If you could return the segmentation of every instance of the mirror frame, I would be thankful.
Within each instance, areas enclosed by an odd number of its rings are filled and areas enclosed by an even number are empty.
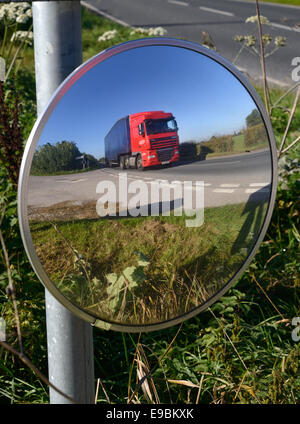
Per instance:
[[[64,306],[78,317],[99,328],[124,332],[142,332],[160,330],[180,323],[196,315],[205,310],[229,290],[249,265],[263,240],[271,218],[274,206],[278,182],[277,171],[277,149],[271,123],[262,101],[249,81],[237,68],[224,58],[213,51],[197,43],[166,37],[159,37],[135,40],[117,45],[101,52],[77,68],[65,79],[52,96],[45,109],[38,118],[27,141],[21,166],[18,188],[18,212],[20,229],[23,242],[29,260],[38,278],[48,291]],[[146,46],[170,46],[187,49],[203,55],[209,58],[225,68],[229,72],[244,86],[256,105],[261,115],[268,136],[270,149],[272,171],[271,189],[269,201],[263,224],[251,251],[238,270],[229,281],[206,302],[186,313],[178,317],[158,323],[143,325],[131,325],[105,321],[87,312],[67,299],[57,288],[45,272],[36,252],[31,236],[27,212],[28,187],[29,175],[34,152],[45,124],[59,101],[70,87],[84,74],[90,69],[113,56],[126,51]]]

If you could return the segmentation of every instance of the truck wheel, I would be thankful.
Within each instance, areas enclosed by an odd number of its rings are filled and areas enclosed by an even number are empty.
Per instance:
[[[140,171],[144,170],[142,159],[142,157],[139,153],[139,155],[137,155],[136,160],[136,168]]]
[[[125,169],[129,169],[129,159],[127,155],[124,159],[124,167]]]

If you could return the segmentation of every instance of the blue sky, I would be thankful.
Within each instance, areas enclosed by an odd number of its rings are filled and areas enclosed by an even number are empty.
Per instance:
[[[247,91],[232,74],[219,64],[204,55],[182,48],[167,46],[147,46],[120,53],[96,65],[75,82],[59,102],[46,123],[39,140],[39,145],[49,142],[53,143],[64,140],[74,141],[81,152],[89,153],[98,158],[104,155],[104,137],[117,120],[128,114],[152,110],[160,110],[173,113],[178,123],[180,141],[194,140],[199,141],[207,139],[211,136],[231,133],[245,126],[245,118],[256,106]]]

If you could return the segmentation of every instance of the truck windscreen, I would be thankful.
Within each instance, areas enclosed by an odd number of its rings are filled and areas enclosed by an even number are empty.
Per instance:
[[[154,134],[168,132],[173,131],[177,131],[177,124],[175,119],[148,119],[150,120],[145,120],[147,134]]]

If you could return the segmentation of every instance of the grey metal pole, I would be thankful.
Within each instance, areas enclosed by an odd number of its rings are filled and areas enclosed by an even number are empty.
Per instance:
[[[41,113],[52,95],[61,82],[82,62],[81,33],[81,13],[79,1],[34,1],[32,5],[34,32],[34,42],[37,104],[38,114]],[[83,404],[89,404],[94,403],[94,374],[92,326],[75,316],[63,306],[46,290],[46,309],[49,379],[57,387],[76,401]],[[50,403],[63,404],[71,402],[50,388]]]

